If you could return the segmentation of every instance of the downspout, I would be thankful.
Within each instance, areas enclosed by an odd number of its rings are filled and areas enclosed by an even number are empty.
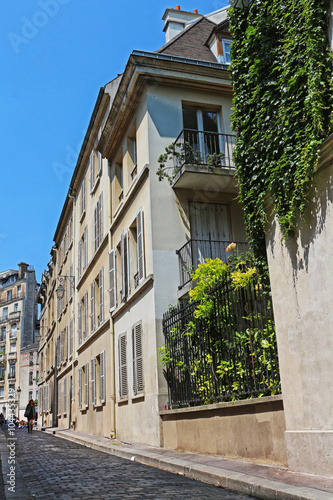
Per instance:
[[[115,440],[116,436],[116,403],[115,380],[115,348],[114,341],[115,343],[114,330],[114,324],[113,319],[110,312],[110,354],[111,368],[110,366],[111,384],[110,383],[111,391],[110,395],[111,405],[111,416],[110,437]],[[109,196],[109,200],[111,200],[111,184],[109,181],[108,186]],[[109,252],[112,248],[112,236],[110,230],[110,237]],[[108,217],[111,222],[111,203],[109,203],[109,212]],[[110,169],[109,163],[107,168]],[[109,179],[111,178],[109,175]]]
[[[75,322],[76,324],[75,305],[77,302],[75,280],[74,281],[74,285],[72,307],[74,308],[73,315],[73,346],[72,369],[72,381],[70,389],[70,393],[71,397],[70,402],[70,416],[68,424],[68,429],[72,429],[73,415],[73,405],[75,408],[75,376],[74,363],[75,343],[76,335],[74,334],[76,331]],[[75,219],[76,211],[76,191],[70,187],[68,194],[69,198],[73,199],[72,222],[72,234],[73,246],[72,248],[73,256],[72,260],[73,264],[73,273],[75,277],[75,256],[76,258],[75,251],[76,247],[75,242],[75,231],[76,223],[75,225],[76,217]],[[75,420],[76,418],[76,411],[75,413]],[[75,423],[74,426],[75,429]]]

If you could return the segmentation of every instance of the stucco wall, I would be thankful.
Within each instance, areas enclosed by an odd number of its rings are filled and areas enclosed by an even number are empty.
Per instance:
[[[267,252],[272,290],[279,356],[282,387],[286,419],[286,438],[289,466],[294,470],[325,475],[333,475],[333,388],[332,384],[333,374],[333,312],[332,308],[333,296],[333,187],[332,139],[331,137],[325,144],[320,167],[315,177],[315,187],[311,194],[311,201],[303,219],[298,221],[299,230],[296,237],[281,243],[282,234],[275,217],[271,216],[267,229]]]
[[[222,403],[200,407],[164,411],[159,414],[162,420],[163,446],[168,449],[182,450],[206,454],[215,454],[234,459],[248,460],[285,466],[287,462],[284,438],[285,426],[282,396],[274,396],[257,399],[240,401],[231,403]]]

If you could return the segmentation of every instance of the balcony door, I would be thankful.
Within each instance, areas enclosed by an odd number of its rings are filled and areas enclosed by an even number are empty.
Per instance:
[[[185,149],[188,163],[208,163],[208,156],[221,153],[222,149],[220,130],[220,124],[219,113],[216,111],[205,109],[199,109],[191,107],[183,107],[183,118]]]
[[[192,264],[195,268],[207,258],[220,258],[225,262],[227,257],[226,254],[226,247],[232,240],[232,236],[230,219],[229,206],[224,204],[204,203],[190,202],[189,206],[192,247]]]

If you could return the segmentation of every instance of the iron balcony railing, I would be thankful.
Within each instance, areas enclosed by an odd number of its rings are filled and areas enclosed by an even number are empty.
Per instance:
[[[191,273],[197,268],[199,264],[205,261],[205,259],[212,259],[219,258],[224,262],[226,262],[229,254],[226,250],[231,241],[217,241],[213,239],[200,240],[196,239],[191,239],[177,251],[179,263],[180,283],[179,290],[181,288],[191,281]],[[237,254],[243,253],[249,250],[248,244],[244,242],[235,242]]]
[[[174,150],[174,167],[176,172],[180,170],[184,165],[201,166],[213,169],[213,170],[227,168],[235,168],[233,157],[235,146],[236,136],[234,135],[187,129],[183,129],[173,144]]]

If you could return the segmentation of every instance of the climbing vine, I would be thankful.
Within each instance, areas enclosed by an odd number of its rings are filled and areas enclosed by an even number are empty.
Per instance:
[[[230,21],[233,34],[231,71],[234,88],[234,109],[232,118],[234,131],[238,134],[235,157],[241,199],[244,208],[247,228],[252,248],[257,258],[257,265],[261,274],[266,271],[264,231],[266,220],[268,198],[272,203],[285,238],[295,235],[296,216],[304,213],[318,160],[320,145],[332,129],[332,64],[328,42],[328,16],[329,0],[254,0],[248,9],[230,8]]]

